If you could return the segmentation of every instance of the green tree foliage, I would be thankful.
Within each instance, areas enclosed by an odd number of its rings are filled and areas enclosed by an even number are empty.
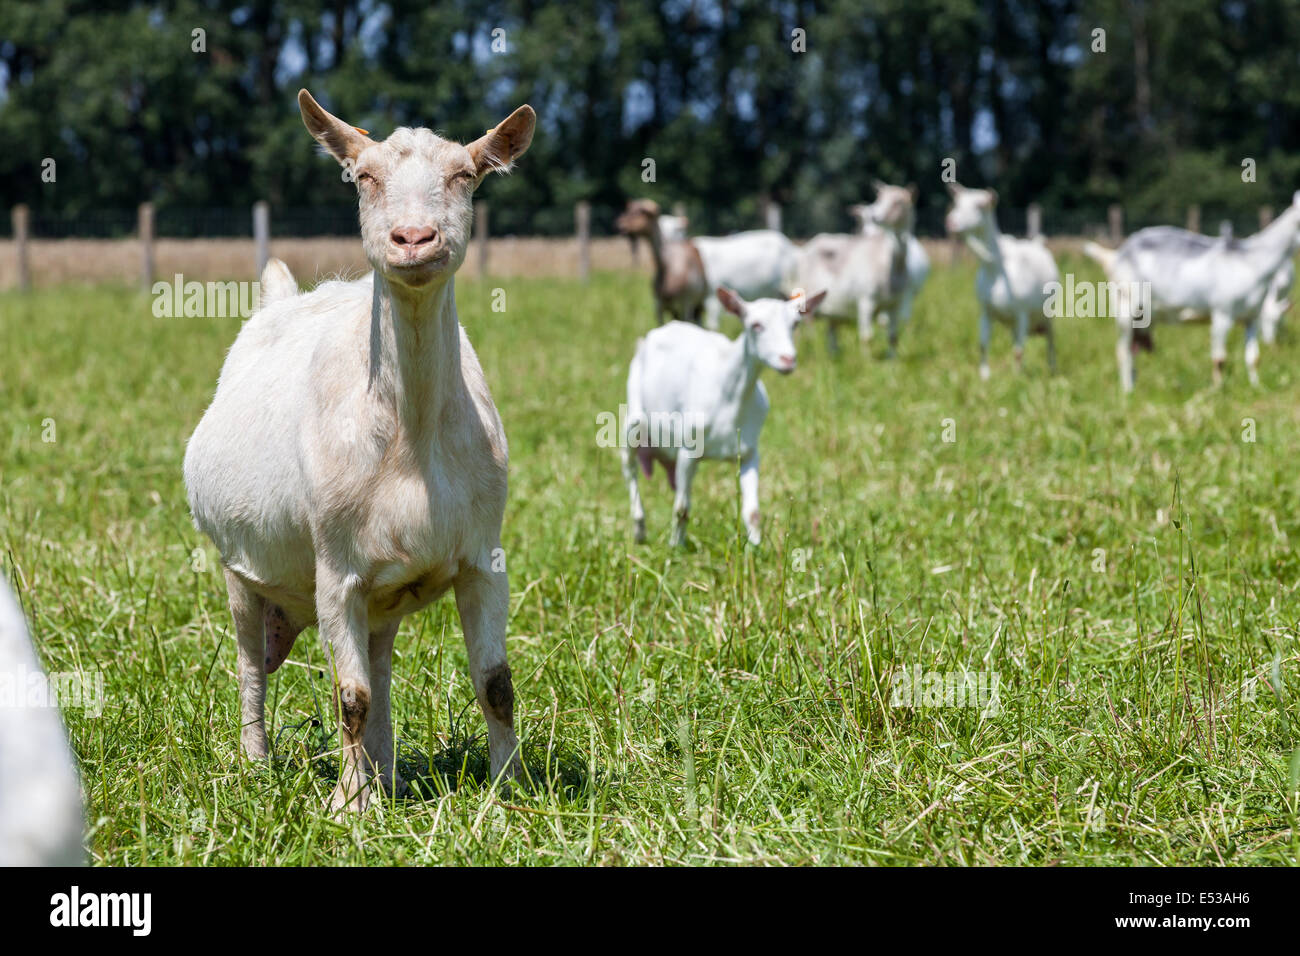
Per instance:
[[[344,207],[353,201],[347,185],[311,160],[293,98],[303,84],[347,120],[381,135],[397,125],[421,123],[463,140],[478,135],[524,100],[539,109],[540,129],[527,163],[493,188],[494,231],[568,232],[575,200],[591,200],[600,230],[630,194],[686,205],[698,230],[715,231],[755,225],[766,196],[782,203],[791,234],[848,227],[847,205],[870,196],[873,177],[922,186],[922,224],[935,229],[944,203],[939,175],[944,159],[954,160],[961,181],[997,186],[1007,213],[1039,200],[1051,224],[1122,201],[1132,223],[1181,220],[1189,203],[1202,203],[1207,227],[1224,215],[1249,230],[1261,204],[1283,205],[1300,181],[1300,85],[1294,82],[1300,38],[1300,0],[666,0],[661,2],[498,0],[179,0],[173,3],[0,0],[0,201],[29,203],[40,216],[74,219],[152,199],[161,211],[246,206],[261,197],[281,208]],[[57,182],[41,181],[44,159],[57,161]],[[1254,160],[1256,182],[1242,182],[1244,159]]]

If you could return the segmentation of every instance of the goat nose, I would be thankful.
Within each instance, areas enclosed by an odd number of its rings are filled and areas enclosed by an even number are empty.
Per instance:
[[[783,366],[790,368],[796,367],[796,357],[792,354],[785,354],[780,356],[780,360]]]
[[[427,226],[422,228],[416,227],[402,227],[393,230],[390,236],[391,240],[398,245],[420,245],[434,241],[438,234],[435,228]]]

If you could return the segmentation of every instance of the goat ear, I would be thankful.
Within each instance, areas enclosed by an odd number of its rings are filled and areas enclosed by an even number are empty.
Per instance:
[[[375,142],[355,127],[345,123],[322,108],[305,88],[298,93],[298,101],[303,122],[310,133],[341,165],[355,160],[360,153]]]
[[[815,313],[827,294],[827,290],[823,290],[814,295],[804,299],[799,304],[799,313],[806,315]]]
[[[906,188],[910,195],[914,206],[919,201],[919,191],[918,186],[914,183],[909,183]]]
[[[745,303],[736,292],[724,286],[719,286],[716,290],[717,297],[725,309],[740,318],[744,319],[745,309]]]
[[[946,189],[953,198],[957,197],[964,187],[954,181],[946,183]]]
[[[530,105],[523,105],[515,110],[512,114],[484,135],[466,146],[475,165],[479,183],[491,171],[508,172],[514,161],[528,149],[535,129],[536,115]]]
[[[989,207],[991,208],[996,207],[998,200],[998,192],[994,189],[991,188],[987,190],[989,197]]]

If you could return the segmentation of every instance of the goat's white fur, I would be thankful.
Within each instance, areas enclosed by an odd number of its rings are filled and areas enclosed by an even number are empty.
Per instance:
[[[792,290],[798,255],[798,248],[780,232],[773,230],[753,230],[723,237],[695,237],[692,241],[698,252],[710,290],[728,286],[745,299],[783,296]],[[706,329],[719,329],[722,306],[716,294],[709,294],[704,302],[704,322]]]
[[[505,643],[509,588],[499,552],[507,467],[506,438],[476,355],[457,319],[453,275],[463,260],[471,228],[471,193],[489,172],[508,166],[530,143],[536,117],[526,105],[468,147],[444,140],[425,129],[399,129],[379,144],[327,113],[303,90],[298,98],[307,129],[340,163],[350,165],[358,188],[363,246],[375,272],[356,282],[327,282],[308,294],[294,295],[287,269],[275,263],[268,304],[245,324],[225,360],[215,397],[189,442],[183,468],[193,518],[221,552],[237,638],[243,748],[254,759],[268,755],[263,713],[267,670],[278,665],[302,627],[317,624],[333,670],[343,758],[333,809],[364,807],[371,778],[394,790],[402,786],[396,770],[389,693],[393,642],[400,620],[453,588],[466,640],[472,683],[487,722],[492,775],[520,772]]]
[[[993,319],[1013,326],[1016,366],[1022,367],[1026,340],[1030,332],[1046,336],[1048,368],[1054,373],[1057,368],[1052,320],[1045,310],[1050,285],[1059,282],[1059,270],[1052,254],[1041,237],[1020,239],[1001,234],[996,221],[996,194],[993,190],[969,189],[952,182],[949,187],[953,202],[946,218],[946,226],[949,232],[961,237],[977,258],[979,265],[976,281],[976,293],[979,307],[980,376],[985,380],[990,376],[988,353]]]
[[[87,862],[83,844],[83,807],[75,760],[71,752],[58,708],[27,699],[33,678],[43,674],[20,609],[7,585],[0,579],[0,677],[18,697],[10,706],[0,705],[0,866],[77,866]]]
[[[675,491],[673,545],[685,544],[692,480],[702,458],[738,462],[743,517],[751,544],[761,543],[758,489],[759,437],[770,403],[759,374],[765,365],[785,374],[794,370],[797,356],[792,333],[804,316],[817,308],[824,295],[788,300],[762,299],[746,303],[730,289],[720,288],[717,295],[724,306],[741,318],[744,328],[736,340],[688,323],[670,322],[639,339],[627,380],[627,430],[621,443],[623,472],[628,486],[636,541],[645,541],[645,518],[637,477],[638,462],[649,478],[656,460],[662,464]],[[672,420],[692,432],[694,448],[688,448],[684,433],[658,446],[646,445],[652,420]]]

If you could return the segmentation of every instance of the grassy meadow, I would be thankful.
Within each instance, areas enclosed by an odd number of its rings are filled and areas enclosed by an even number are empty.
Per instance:
[[[650,542],[634,545],[616,450],[597,445],[597,414],[618,411],[635,340],[652,322],[647,278],[601,273],[587,286],[561,279],[460,280],[457,300],[510,436],[511,490],[504,531],[512,595],[509,648],[532,791],[503,798],[485,784],[485,748],[451,596],[402,624],[394,662],[394,709],[403,765],[420,792],[338,824],[323,811],[335,772],[328,683],[313,630],[268,686],[268,720],[278,759],[267,769],[240,755],[234,639],[215,551],[190,525],[180,474],[185,442],[209,400],[240,319],[154,318],[148,296],[117,286],[74,286],[0,295],[0,564],[23,603],[47,669],[103,672],[103,713],[66,713],[86,792],[92,859],[103,864],[1295,864],[1300,843],[1300,648],[1300,557],[1300,335],[1290,328],[1264,354],[1260,389],[1247,384],[1236,332],[1226,385],[1211,389],[1207,327],[1156,330],[1157,353],[1140,356],[1137,394],[1119,395],[1109,319],[1059,319],[1060,375],[1047,376],[1042,339],[1031,339],[1024,375],[1014,374],[1009,329],[995,331],[992,381],[978,380],[973,264],[934,272],[893,362],[851,341],[834,360],[815,326],[800,332],[798,371],[764,376],[773,402],[762,445],[763,546],[745,545],[734,465],[705,462],[696,481],[688,549],[670,550],[671,497],[661,472],[643,486]],[[970,706],[900,691],[900,674],[997,680],[996,706]],[[1063,256],[1061,269],[1098,279],[1092,264]],[[506,311],[493,312],[493,288],[505,289]]]

